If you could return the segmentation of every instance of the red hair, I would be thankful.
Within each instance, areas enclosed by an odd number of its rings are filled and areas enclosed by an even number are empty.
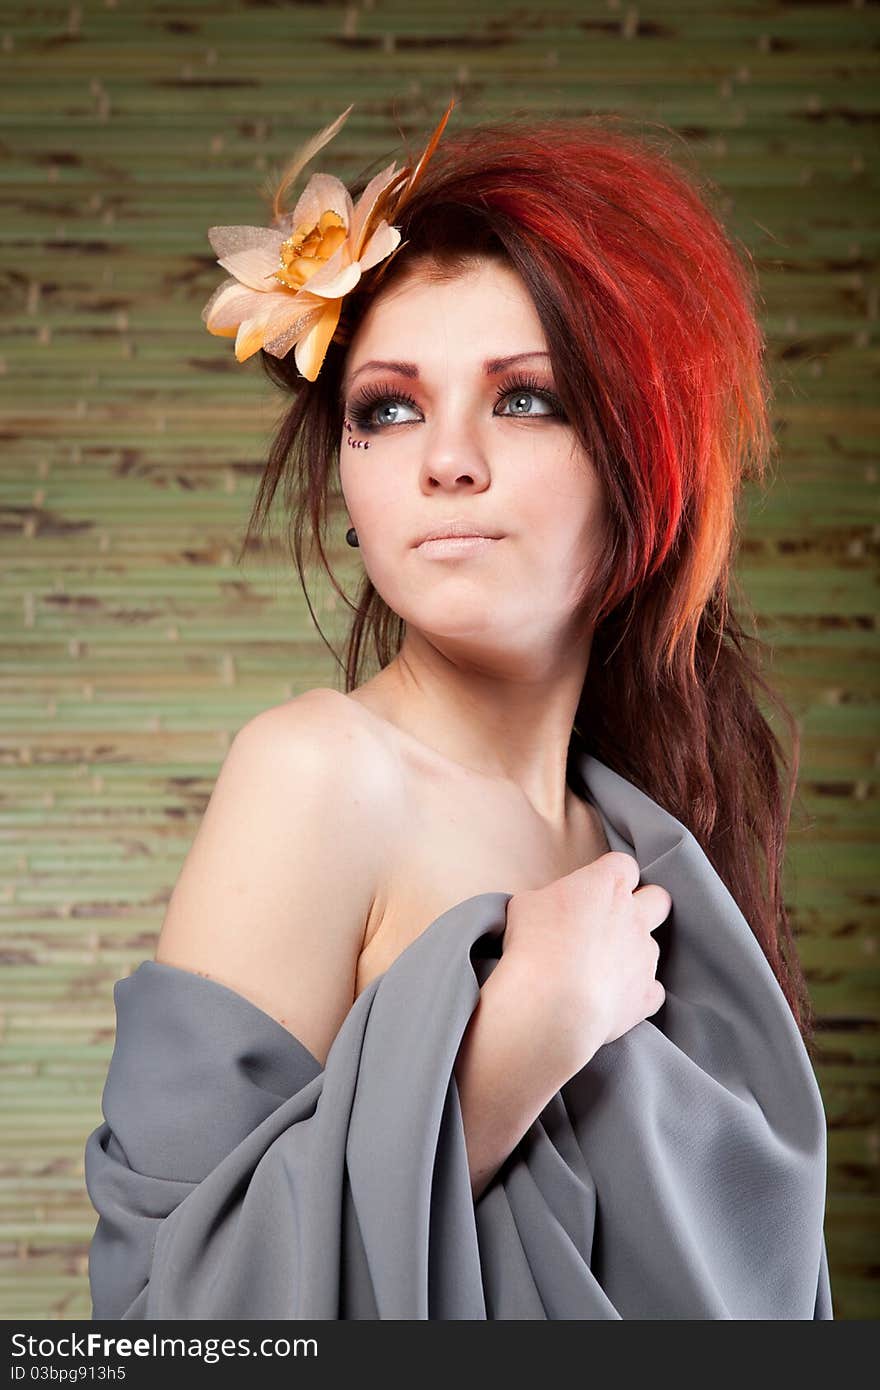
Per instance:
[[[605,485],[610,527],[608,544],[583,593],[593,633],[589,665],[572,732],[571,752],[585,748],[644,791],[689,827],[740,906],[784,992],[806,1043],[812,1045],[812,1007],[782,895],[781,872],[799,764],[799,732],[792,714],[761,674],[764,646],[742,627],[730,602],[741,482],[762,479],[774,444],[753,264],[713,211],[714,187],[669,154],[655,132],[630,133],[612,116],[537,120],[531,116],[486,123],[443,137],[397,224],[404,244],[345,297],[340,323],[315,383],[300,378],[292,358],[261,357],[270,379],[292,395],[261,480],[244,545],[258,532],[283,478],[293,553],[305,592],[304,539],[313,544],[335,588],[354,613],[344,664],[346,692],[364,680],[365,642],[381,668],[398,652],[406,625],[386,606],[366,574],[354,605],[336,583],[324,549],[331,502],[335,504],[346,346],[376,294],[414,270],[442,277],[462,272],[476,257],[499,256],[523,277],[543,325],[557,389],[572,427]],[[793,744],[788,756],[758,706],[760,694],[784,717]],[[371,175],[366,170],[350,188],[356,197]]]

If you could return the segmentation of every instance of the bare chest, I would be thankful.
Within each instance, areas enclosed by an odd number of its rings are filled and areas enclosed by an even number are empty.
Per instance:
[[[579,799],[573,809],[571,825],[563,843],[551,835],[541,818],[500,796],[462,784],[429,784],[408,785],[399,825],[365,929],[364,944],[357,965],[355,997],[445,911],[469,897],[489,891],[516,892],[541,887],[602,855],[610,849],[597,811]]]

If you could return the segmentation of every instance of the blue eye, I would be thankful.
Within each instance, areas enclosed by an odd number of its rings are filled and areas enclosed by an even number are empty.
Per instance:
[[[412,421],[400,418],[400,406],[415,411],[420,409],[411,394],[395,389],[393,384],[381,383],[365,386],[349,404],[348,413],[352,424],[365,433],[373,433]],[[565,413],[557,396],[547,388],[541,387],[535,378],[528,376],[519,376],[505,380],[499,387],[496,394],[496,404],[512,396],[515,405],[527,402],[543,404],[547,409],[537,411],[531,408],[502,412],[495,411],[497,418],[544,419],[565,419]],[[393,412],[390,419],[386,413]]]
[[[418,409],[410,398],[396,397],[397,398],[385,397],[369,408],[367,414],[369,419],[380,427],[401,422],[399,418],[401,409]],[[394,412],[389,418],[388,412]],[[353,418],[357,419],[356,411]]]
[[[511,392],[506,392],[498,398],[505,399],[510,396],[516,404],[525,401],[537,401],[547,406],[548,410],[537,414],[556,414],[551,403],[542,393],[535,391],[526,391],[521,389]],[[516,410],[512,414],[518,414],[523,418],[529,418],[536,412],[532,411],[527,412]]]
[[[512,396],[519,402],[524,399],[537,400],[550,407],[545,411],[537,413],[531,410],[527,413],[520,411],[510,414],[505,418],[552,418],[565,419],[565,413],[561,402],[554,392],[542,386],[533,374],[515,374],[503,381],[499,386],[496,397],[497,402]]]
[[[353,424],[364,433],[376,432],[397,422],[396,418],[377,421],[375,417],[379,414],[380,409],[384,410],[390,407],[395,411],[401,405],[416,411],[418,407],[412,396],[406,393],[394,391],[393,387],[386,385],[366,386],[351,403],[348,410],[348,414]]]

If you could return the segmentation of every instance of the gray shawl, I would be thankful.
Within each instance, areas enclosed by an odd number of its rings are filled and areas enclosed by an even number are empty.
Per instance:
[[[611,848],[636,855],[643,883],[666,886],[674,907],[656,932],[666,1001],[658,1012],[603,1048],[556,1093],[474,1203],[453,1064],[482,985],[501,954],[508,892],[482,892],[445,911],[353,1002],[323,1066],[292,1033],[236,991],[186,970],[148,959],[115,985],[116,1039],[103,1094],[103,1122],[85,1141],[85,1181],[98,1218],[89,1253],[93,1319],[833,1319],[825,1241],[826,1117],[810,1059],[778,982],[739,908],[686,826],[592,755],[580,754],[576,765],[589,801],[600,813]]]

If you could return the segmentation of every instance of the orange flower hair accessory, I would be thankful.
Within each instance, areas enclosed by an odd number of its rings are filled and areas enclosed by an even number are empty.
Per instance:
[[[392,255],[402,245],[398,228],[390,224],[409,198],[438,143],[454,105],[453,98],[415,166],[398,170],[393,162],[369,181],[355,204],[341,179],[326,173],[313,173],[290,213],[282,210],[283,197],[305,165],[336,135],[353,108],[353,104],[303,146],[283,170],[272,197],[274,219],[271,227],[221,226],[209,228],[208,237],[220,263],[232,275],[215,290],[201,314],[210,334],[235,338],[235,357],[241,363],[261,349],[280,359],[295,345],[296,367],[307,380],[315,381],[340,318],[343,297],[357,285],[363,273]]]

